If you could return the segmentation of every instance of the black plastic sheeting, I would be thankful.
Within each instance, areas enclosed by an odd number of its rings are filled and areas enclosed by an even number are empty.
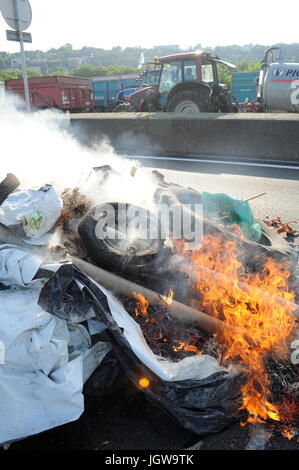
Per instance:
[[[106,298],[101,289],[75,266],[71,264],[65,264],[51,277],[42,289],[38,302],[41,307],[48,312],[70,321],[74,313],[77,318],[79,308],[84,307],[82,313],[89,311],[91,305],[95,312],[97,319],[104,324],[106,328],[105,333],[111,343],[115,357],[118,359],[117,374],[115,369],[116,365],[115,361],[110,361],[111,375],[109,371],[109,361],[105,363],[104,373],[100,373],[102,363],[98,370],[98,381],[102,393],[105,386],[105,377],[107,377],[107,392],[111,392],[112,377],[121,377],[120,365],[125,373],[136,387],[140,389],[138,382],[143,377],[147,377],[150,382],[149,387],[141,389],[149,399],[154,402],[182,426],[200,435],[208,434],[220,431],[232,423],[240,419],[241,414],[238,409],[241,403],[240,394],[240,386],[244,380],[244,375],[232,375],[225,371],[214,374],[202,380],[163,381],[143,364],[133,352],[122,331],[112,317]],[[81,288],[77,288],[77,281],[81,282]]]
[[[128,379],[113,350],[110,350],[101,363],[88,380],[84,386],[84,395],[89,398],[95,398],[97,399],[110,397],[112,399],[117,397],[121,394],[123,395],[128,384]],[[106,335],[105,338],[100,338],[106,340]]]
[[[40,304],[45,310],[61,319],[69,321],[73,323],[82,322],[94,316],[94,312],[93,308],[96,303],[95,299],[90,290],[85,285],[85,281],[79,286],[77,282],[79,279],[78,274],[82,276],[83,280],[88,279],[78,269],[69,264],[65,264],[56,272],[44,286],[40,295]]]

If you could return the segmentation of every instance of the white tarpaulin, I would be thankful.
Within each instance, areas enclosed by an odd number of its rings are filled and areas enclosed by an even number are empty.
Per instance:
[[[31,435],[77,419],[84,410],[84,404],[82,390],[84,382],[100,363],[110,349],[110,345],[106,343],[96,343],[91,349],[89,332],[80,324],[68,326],[67,322],[44,311],[37,303],[44,281],[40,280],[31,281],[41,263],[39,259],[25,250],[11,245],[0,245],[0,281],[9,288],[0,290],[0,339],[2,347],[2,363],[0,367],[0,444]]]
[[[13,284],[20,286],[24,286],[31,282],[42,262],[41,258],[32,254],[26,250],[19,248],[14,245],[7,245],[0,245],[0,282],[4,283]]]

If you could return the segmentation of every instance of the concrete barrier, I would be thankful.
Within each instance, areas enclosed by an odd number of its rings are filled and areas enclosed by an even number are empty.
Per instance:
[[[163,155],[172,156],[234,158],[249,160],[267,160],[299,163],[299,114],[227,114],[205,113],[201,114],[167,113],[106,113],[104,114],[79,114],[71,115],[73,134],[84,144],[93,145],[99,142],[104,138],[108,138],[117,152],[125,154],[158,156]]]

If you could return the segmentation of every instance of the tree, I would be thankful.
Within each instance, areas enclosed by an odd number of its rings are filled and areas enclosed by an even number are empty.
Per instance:
[[[160,57],[171,54],[186,52],[177,45],[157,46],[148,49],[139,47],[130,47],[122,48],[118,46],[114,47],[109,50],[100,48],[86,46],[77,50],[73,49],[72,45],[67,43],[59,48],[53,48],[45,52],[37,50],[31,51],[26,51],[26,55],[28,68],[39,67],[43,75],[63,73],[84,77],[101,76],[124,73],[135,73],[141,52],[145,55],[145,61],[152,61],[155,56]],[[269,45],[257,45],[249,44],[242,46],[237,45],[208,47],[197,44],[192,50],[202,49],[214,55],[219,55],[221,59],[237,64],[237,72],[253,72],[260,70],[260,63]],[[6,72],[15,66],[19,66],[19,53],[0,52],[0,71]],[[299,43],[292,44],[275,44],[281,48],[285,62],[299,62]],[[230,83],[230,75],[221,70],[221,82]],[[15,77],[18,72],[13,72]],[[86,65],[80,66],[82,62]]]
[[[4,58],[0,57],[0,70],[4,70],[6,67],[6,62]]]
[[[28,78],[39,77],[43,75],[40,72],[33,69],[29,69],[31,68],[27,69],[27,74]]]
[[[62,71],[57,71],[52,73],[49,75],[54,76],[66,76],[73,75],[68,72]]]
[[[0,81],[3,81],[11,79],[18,79],[22,78],[22,72],[19,70],[3,70],[5,71],[0,71]],[[31,78],[41,76],[43,75],[39,72],[35,70],[31,69],[27,69],[27,74],[28,78]]]
[[[240,61],[237,65],[237,71],[240,72],[245,72],[248,67],[248,63],[245,61]]]
[[[93,66],[89,64],[85,64],[76,68],[70,72],[70,75],[81,77],[85,77],[89,78],[97,76],[119,75],[122,74],[138,73],[139,72],[137,67],[132,67],[116,65],[102,66]]]
[[[11,79],[17,79],[21,78],[21,72],[18,70],[3,70],[5,71],[0,71],[0,81],[3,81]]]
[[[260,70],[261,65],[259,61],[248,63],[244,61],[242,61],[237,64],[236,72],[245,72],[247,73],[252,72],[259,72]]]
[[[89,78],[93,76],[94,68],[92,65],[88,64],[84,64],[74,69],[70,74],[79,77],[84,77]]]
[[[221,65],[219,66],[218,67],[218,77],[219,83],[226,84],[230,87],[231,87],[232,83],[232,71],[228,67]]]

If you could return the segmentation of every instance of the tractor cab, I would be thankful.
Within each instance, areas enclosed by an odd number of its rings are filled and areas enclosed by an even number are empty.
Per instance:
[[[158,58],[155,58],[155,61],[148,62],[145,67],[140,73],[140,77],[136,80],[141,84],[137,87],[122,90],[117,97],[117,106],[113,111],[120,111],[127,110],[127,105],[124,107],[120,105],[130,102],[129,98],[132,94],[138,98],[135,98],[137,105],[136,110],[140,111],[148,109],[142,109],[143,101],[139,101],[139,96],[143,96],[143,89],[147,89],[152,87],[156,87],[158,82],[160,73],[161,65],[158,61]]]
[[[183,84],[186,82],[203,82],[211,84],[214,84],[218,83],[218,76],[216,63],[211,61],[211,59],[203,57],[203,53],[185,53],[180,55],[161,57],[160,61],[162,65],[158,87],[159,95],[159,103],[161,107],[167,106],[169,93],[179,84]]]
[[[220,85],[218,81],[218,76],[217,65],[226,66],[235,69],[234,65],[221,60],[218,56],[211,56],[211,54],[203,52],[190,52],[166,56],[159,58],[161,68],[157,86],[147,87],[141,92],[135,93],[128,98],[133,108],[138,111],[151,111],[184,112],[229,112],[233,111],[233,106],[227,95],[227,87]]]
[[[158,57],[154,62],[149,62],[146,64],[146,68],[140,74],[140,78],[139,80],[143,86],[148,86],[157,85],[159,78],[160,73],[161,65],[158,61]]]
[[[223,91],[218,82],[218,76],[217,65],[224,65],[234,68],[235,66],[226,62],[221,61],[219,57],[212,57],[209,53],[201,52],[191,52],[189,53],[177,54],[173,56],[166,56],[159,59],[162,65],[158,87],[158,105],[161,110],[180,112],[195,112],[208,110],[208,104],[204,103],[207,99],[212,97],[213,93]],[[177,96],[175,101],[176,105],[171,104],[172,99],[177,93],[181,92],[181,97],[184,90],[185,92],[185,99],[178,102]],[[195,97],[196,96],[202,95],[201,103],[196,103],[192,100],[188,99],[187,95]]]

